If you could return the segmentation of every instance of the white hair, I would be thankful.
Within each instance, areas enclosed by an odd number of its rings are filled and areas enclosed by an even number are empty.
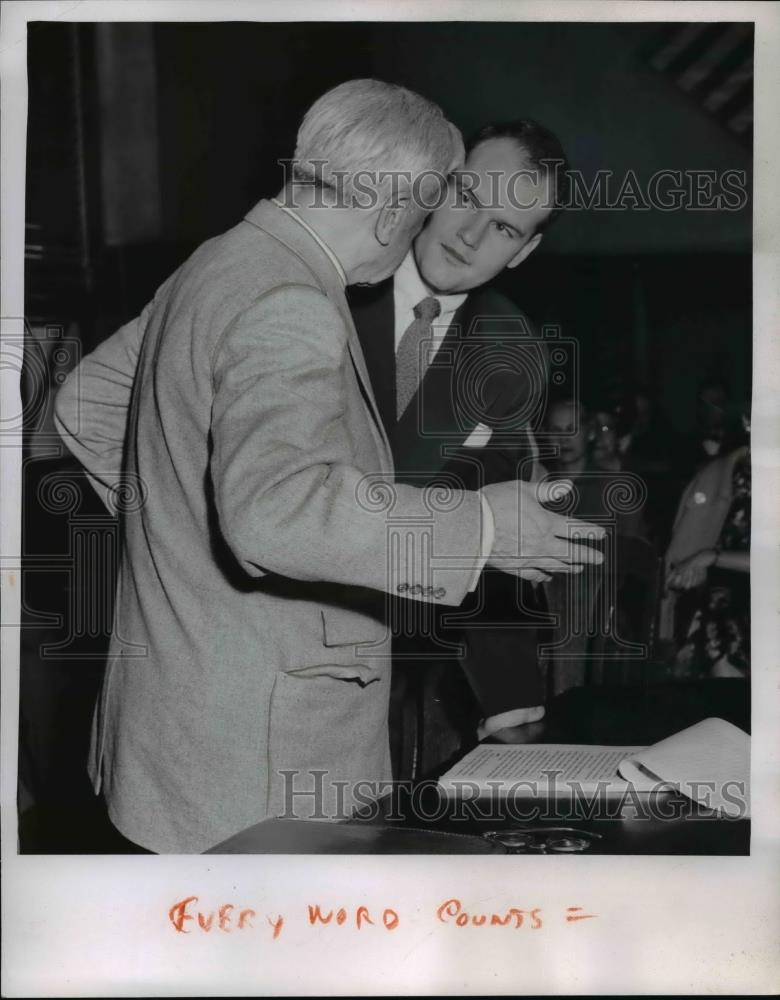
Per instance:
[[[328,91],[313,104],[306,114],[298,132],[295,156],[295,175],[299,178],[315,178],[326,186],[339,188],[348,194],[352,193],[352,179],[358,174],[367,174],[377,178],[382,171],[410,177],[411,182],[430,172],[445,176],[463,159],[463,143],[459,130],[449,122],[436,104],[403,87],[370,78],[345,82]],[[383,190],[387,185],[379,179],[375,186]]]

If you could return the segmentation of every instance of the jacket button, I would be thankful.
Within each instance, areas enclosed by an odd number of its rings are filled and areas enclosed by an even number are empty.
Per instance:
[[[413,595],[420,595],[422,592],[422,586],[418,584],[413,584],[409,589],[409,593]]]
[[[397,592],[402,593],[406,592],[409,588],[409,583],[399,583],[397,586]]]
[[[433,592],[433,596],[438,599],[440,599],[446,596],[446,589],[442,587],[437,587]]]

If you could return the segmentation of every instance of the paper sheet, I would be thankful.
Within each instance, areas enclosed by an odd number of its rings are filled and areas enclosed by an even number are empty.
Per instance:
[[[553,744],[511,746],[483,745],[472,751],[440,779],[442,788],[455,791],[457,782],[475,783],[488,791],[497,781],[510,786],[514,783],[528,783],[528,791],[536,790],[541,794],[548,793],[553,774],[556,788],[575,781],[584,789],[593,788],[600,782],[609,782],[609,789],[625,789],[626,781],[620,779],[618,771],[620,763],[642,751],[642,747],[610,746],[592,746]]]
[[[720,810],[730,816],[749,816],[750,738],[746,733],[722,719],[710,717],[646,749],[630,755],[631,759],[623,761],[619,768],[621,776],[638,788],[655,778],[671,783],[691,799],[710,808]]]

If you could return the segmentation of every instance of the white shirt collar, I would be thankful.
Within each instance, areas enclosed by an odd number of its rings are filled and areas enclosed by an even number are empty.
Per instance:
[[[271,202],[286,213],[305,229],[322,249],[328,257],[336,270],[345,288],[347,284],[346,274],[339,260],[330,248],[314,229],[295,212],[276,198],[270,198]]]
[[[411,309],[426,297],[434,296],[439,302],[441,307],[441,314],[453,314],[466,300],[468,293],[450,294],[438,294],[432,291],[424,282],[419,273],[414,255],[414,251],[412,247],[403,260],[394,276],[395,286]]]

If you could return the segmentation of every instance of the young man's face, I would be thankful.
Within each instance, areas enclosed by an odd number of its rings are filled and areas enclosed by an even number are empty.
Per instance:
[[[542,237],[537,228],[551,213],[549,182],[542,171],[536,179],[522,174],[525,169],[522,151],[514,140],[506,138],[488,139],[476,147],[466,159],[465,170],[476,175],[472,182],[460,171],[456,171],[445,202],[433,213],[414,244],[416,261],[423,280],[436,292],[448,293],[466,292],[485,284],[505,268],[518,266],[535,248]]]

